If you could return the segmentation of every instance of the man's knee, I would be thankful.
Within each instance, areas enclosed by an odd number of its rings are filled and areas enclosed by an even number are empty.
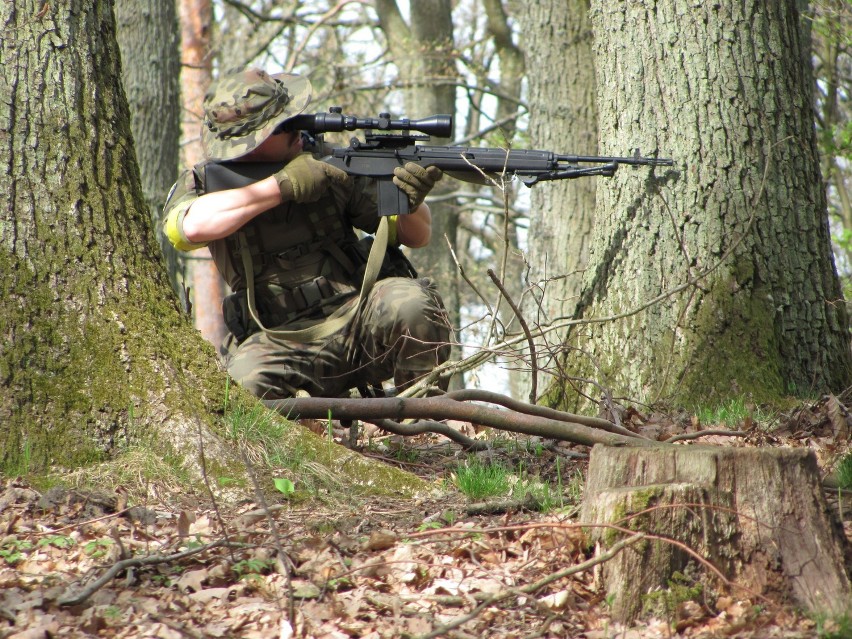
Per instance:
[[[390,278],[377,283],[377,295],[376,322],[391,322],[395,324],[396,332],[410,334],[420,338],[428,338],[433,337],[437,340],[448,341],[450,332],[447,314],[440,296],[431,281],[425,278],[416,280],[404,278]]]
[[[272,386],[271,380],[267,374],[258,369],[257,363],[252,361],[248,358],[243,358],[236,356],[229,361],[228,372],[229,376],[238,384],[247,391],[256,396],[262,398],[274,398],[268,396],[271,394]]]

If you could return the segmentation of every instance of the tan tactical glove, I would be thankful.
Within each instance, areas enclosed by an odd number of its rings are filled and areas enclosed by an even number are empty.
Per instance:
[[[275,174],[283,201],[290,201],[300,203],[315,202],[322,196],[332,183],[345,184],[350,181],[350,176],[343,171],[325,162],[314,159],[310,153],[302,153],[288,163],[285,167]]]
[[[444,174],[440,168],[433,166],[425,168],[413,162],[408,162],[404,166],[394,168],[394,174],[393,183],[407,195],[411,212],[415,209],[424,201],[425,197]]]

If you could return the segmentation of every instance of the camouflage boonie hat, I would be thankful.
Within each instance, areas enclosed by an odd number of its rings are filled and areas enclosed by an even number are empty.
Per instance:
[[[210,87],[205,97],[202,142],[206,156],[213,159],[228,160],[238,158],[252,151],[271,135],[274,130],[281,122],[302,112],[311,101],[312,88],[307,78],[294,74],[281,73],[271,75],[260,69],[253,68],[225,74]]]

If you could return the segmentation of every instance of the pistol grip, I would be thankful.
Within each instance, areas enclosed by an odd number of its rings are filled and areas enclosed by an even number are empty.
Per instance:
[[[392,176],[388,176],[390,177],[377,179],[378,197],[378,212],[380,216],[404,215],[409,213],[409,203],[407,195],[392,182]]]

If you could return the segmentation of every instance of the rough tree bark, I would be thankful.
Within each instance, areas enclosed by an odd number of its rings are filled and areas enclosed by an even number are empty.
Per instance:
[[[531,147],[566,153],[596,155],[598,145],[597,110],[595,99],[595,69],[588,0],[524,0],[518,3],[517,16],[524,36],[521,41],[527,60],[530,122],[529,129]],[[527,322],[534,326],[545,325],[572,314],[579,298],[584,269],[588,263],[594,216],[596,188],[600,177],[553,182],[530,191],[530,225],[528,243],[531,294],[524,305]],[[564,333],[547,336],[539,345],[541,356],[538,366],[553,373],[553,356]]]
[[[703,568],[684,548],[690,548],[710,563],[735,585],[730,595],[753,599],[762,595],[789,598],[813,612],[839,615],[849,612],[852,590],[844,565],[845,538],[839,523],[829,516],[813,453],[805,449],[765,449],[698,446],[627,450],[597,446],[592,449],[581,518],[603,549],[620,536],[611,526],[662,536],[665,540],[647,539],[630,547],[604,566],[603,578],[613,599],[612,611],[615,618],[628,622],[641,613],[646,594],[667,587],[675,572],[683,572],[688,563]],[[726,585],[705,571],[709,587],[720,592],[729,591]]]
[[[567,2],[548,1],[520,2],[518,18],[525,36],[522,40],[528,66],[533,72],[528,75],[531,147],[552,150],[558,153],[596,154],[598,141],[595,96],[595,70],[588,0],[574,0]],[[542,302],[537,324],[570,314],[578,298],[583,269],[588,259],[595,202],[596,178],[559,181],[531,191],[529,248],[532,270],[531,281],[546,281],[546,294],[537,296]]]
[[[221,414],[226,379],[215,364],[214,354],[184,317],[171,290],[152,231],[133,148],[128,107],[122,88],[112,3],[101,0],[76,0],[72,3],[46,4],[38,0],[19,0],[0,4],[0,93],[0,203],[0,333],[3,345],[0,356],[0,471],[5,474],[54,472],[112,459],[131,449],[171,462],[199,484],[201,443],[211,476],[239,477],[241,467],[233,442],[225,442],[217,414]],[[407,491],[421,485],[416,479],[397,475],[295,428],[289,431],[289,442],[346,475],[356,485],[380,486],[387,481]]]
[[[131,128],[142,181],[142,189],[151,211],[152,222],[156,229],[168,193],[178,174],[180,127],[179,77],[180,60],[176,6],[174,0],[144,0],[137,2],[121,2],[116,7],[117,37],[122,56],[122,82],[131,111]],[[185,308],[184,264],[181,256],[162,235],[160,241],[172,285]]]
[[[598,192],[594,242],[577,315],[581,320],[622,315],[705,272],[698,282],[648,308],[619,320],[584,326],[572,334],[571,345],[583,349],[567,356],[568,367],[577,377],[598,380],[630,398],[650,404],[662,398],[690,405],[744,396],[760,403],[786,395],[847,387],[852,369],[846,311],[833,262],[813,122],[811,75],[796,2],[693,3],[682,0],[646,0],[625,6],[594,0],[591,13],[595,36],[601,151],[608,156],[639,146],[645,154],[674,157],[677,170],[623,169]],[[576,407],[573,399],[565,399],[564,408]]]

